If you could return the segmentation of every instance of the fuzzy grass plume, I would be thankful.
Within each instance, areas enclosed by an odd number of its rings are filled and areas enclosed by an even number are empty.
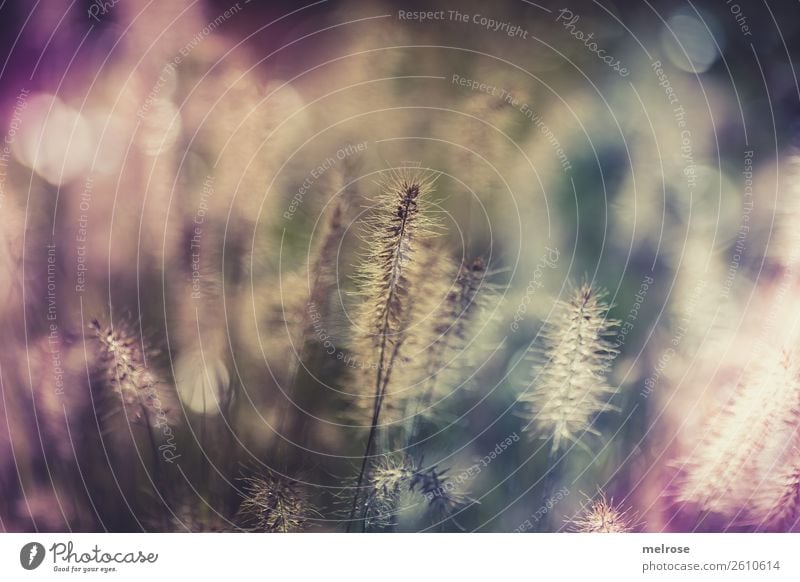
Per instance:
[[[552,451],[556,451],[570,442],[577,442],[584,432],[599,434],[592,426],[593,417],[600,412],[614,409],[607,401],[614,392],[604,377],[618,352],[611,341],[619,322],[607,318],[608,306],[603,300],[605,293],[597,290],[588,284],[583,284],[572,291],[568,299],[559,301],[542,334],[543,346],[536,363],[537,373],[532,391],[521,398],[525,405],[524,417],[530,422],[525,429],[544,438],[552,438]]]
[[[633,521],[626,511],[614,505],[613,499],[608,500],[603,492],[598,492],[597,497],[585,504],[581,514],[570,522],[570,531],[581,533],[625,533],[633,531],[634,527]]]
[[[388,528],[395,524],[396,514],[401,496],[409,487],[414,473],[414,468],[410,458],[405,455],[381,456],[369,473],[369,488],[364,505],[364,529],[375,528]]]
[[[415,168],[404,167],[386,173],[372,212],[365,222],[366,232],[364,238],[367,249],[358,270],[359,294],[363,305],[359,320],[369,340],[370,348],[364,358],[375,363],[374,398],[370,429],[354,496],[349,525],[355,515],[360,491],[368,461],[371,455],[384,398],[399,351],[405,339],[411,308],[411,297],[415,266],[420,241],[433,234],[437,225],[428,208],[433,187],[438,175]]]
[[[436,240],[421,239],[417,251],[418,259],[411,274],[412,293],[408,299],[406,322],[403,334],[403,350],[399,351],[393,363],[393,382],[388,382],[381,408],[381,417],[385,424],[406,419],[413,415],[420,400],[420,394],[431,374],[431,359],[440,360],[433,354],[442,352],[441,332],[436,332],[442,309],[452,288],[457,268],[449,253]],[[355,422],[369,423],[374,412],[374,398],[361,396],[350,410],[350,415]],[[365,349],[363,340],[361,353],[372,354],[371,338],[367,338],[368,345]],[[370,369],[364,384],[369,387],[376,374]],[[399,376],[395,372],[403,372]]]
[[[94,318],[88,327],[93,331],[99,346],[99,352],[96,377],[103,386],[112,390],[119,398],[120,409],[128,422],[148,426],[178,425],[180,417],[180,405],[174,392],[162,381],[148,364],[148,357],[155,355],[137,336],[124,321],[114,326],[103,326]]]
[[[309,271],[308,275],[311,280],[309,296],[309,303],[323,304],[327,302],[330,293],[337,283],[336,272],[337,257],[344,237],[352,219],[352,194],[345,192],[327,212],[327,216],[323,225],[320,240],[316,247],[313,257],[308,264]]]
[[[126,322],[120,322],[113,326],[103,326],[94,318],[88,327],[94,332],[98,347],[98,352],[93,381],[93,397],[99,401],[100,408],[107,408],[103,420],[104,430],[122,446],[126,446],[126,431],[121,427],[137,425],[143,427],[152,459],[150,466],[153,474],[148,473],[147,479],[153,487],[158,498],[165,507],[169,506],[172,484],[164,475],[161,462],[166,453],[160,447],[174,440],[173,427],[178,426],[181,408],[174,388],[162,381],[148,361],[157,354],[141,340]],[[170,527],[167,513],[159,511],[163,529]],[[123,425],[117,424],[120,417]]]
[[[800,521],[800,450],[794,449],[791,454],[790,462],[784,466],[774,468],[768,476],[767,481],[762,491],[758,493],[754,501],[753,519],[757,524],[759,529],[763,529],[771,531],[792,531]]]
[[[449,476],[447,469],[441,470],[435,466],[424,468],[417,466],[410,457],[404,454],[381,456],[375,463],[368,476],[368,491],[365,497],[364,510],[364,529],[384,529],[393,527],[396,523],[402,500],[406,499],[413,504],[420,503],[424,504],[428,516],[435,522],[441,522],[447,519],[456,511],[472,501]]]
[[[240,506],[238,514],[239,521],[250,531],[274,533],[302,532],[310,527],[310,520],[318,514],[311,505],[307,491],[301,483],[275,474],[267,471],[263,476],[245,478],[244,499]]]
[[[418,253],[422,241],[434,234],[438,222],[430,213],[430,198],[438,175],[413,168],[403,168],[386,173],[380,185],[382,190],[374,201],[373,210],[364,222],[366,232],[363,236],[366,250],[358,267],[356,279],[359,289],[358,295],[363,304],[358,324],[371,341],[379,373],[387,369],[392,357],[390,347],[398,347],[405,339],[410,311],[413,265],[419,261]]]
[[[788,427],[794,429],[800,405],[800,370],[796,356],[788,351],[777,349],[759,359],[745,375],[729,402],[710,425],[709,433],[682,462],[684,472],[678,496],[678,502],[695,504],[701,511],[733,516],[751,508],[766,475],[768,488],[771,475],[780,473],[781,467],[772,467],[774,451],[785,445]],[[783,512],[779,511],[769,521],[773,521]]]

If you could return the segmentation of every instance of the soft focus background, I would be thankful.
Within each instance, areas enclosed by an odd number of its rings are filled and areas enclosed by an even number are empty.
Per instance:
[[[604,512],[637,531],[794,531],[800,519],[800,378],[794,371],[798,314],[798,151],[800,6],[790,2],[548,2],[375,2],[82,1],[0,2],[0,389],[0,531],[113,531],[344,530],[370,427],[371,389],[357,369],[360,302],[355,274],[366,253],[362,230],[387,169],[419,166],[437,174],[433,213],[441,218],[436,251],[456,265],[479,257],[486,268],[483,308],[452,357],[439,365],[435,412],[425,420],[421,443],[377,438],[380,453],[408,454],[448,485],[442,493],[411,484],[393,502],[394,517],[356,528],[397,531],[560,531],[580,529]],[[537,378],[536,356],[553,317],[582,282],[606,290],[617,355],[602,374],[611,390],[580,436],[556,453],[530,429],[537,412],[523,405]],[[392,383],[414,404],[423,390],[401,366]],[[409,339],[403,362],[411,370],[431,347]],[[132,402],[125,383],[151,386],[158,402]],[[417,10],[443,11],[441,19],[421,21],[402,16]],[[276,511],[297,518],[275,525]]]

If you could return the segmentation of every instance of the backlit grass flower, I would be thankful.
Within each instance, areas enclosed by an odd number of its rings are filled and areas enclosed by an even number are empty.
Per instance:
[[[237,515],[244,526],[252,531],[275,533],[301,532],[307,529],[311,524],[310,519],[317,515],[310,502],[308,492],[300,482],[267,471],[262,476],[245,478],[244,497]]]
[[[606,375],[613,360],[618,352],[612,341],[618,322],[607,317],[609,307],[603,300],[604,294],[586,283],[571,292],[566,300],[559,301],[542,334],[542,346],[536,357],[535,374],[531,390],[520,399],[524,402],[524,417],[529,421],[526,430],[543,438],[552,439],[552,450],[556,451],[570,442],[577,442],[584,432],[599,434],[592,425],[595,414],[613,409],[608,400],[615,391],[607,382]]]
[[[625,533],[633,531],[634,526],[627,510],[623,511],[619,507],[614,505],[613,499],[607,500],[604,493],[599,492],[596,498],[584,506],[581,514],[570,522],[571,531],[583,533]]]

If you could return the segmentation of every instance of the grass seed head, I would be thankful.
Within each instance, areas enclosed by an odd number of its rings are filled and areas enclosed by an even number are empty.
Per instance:
[[[613,503],[613,499],[607,500],[604,493],[599,492],[596,498],[584,506],[582,514],[570,522],[572,531],[583,533],[625,533],[633,531],[634,526],[627,510],[623,511]]]
[[[247,529],[260,532],[279,533],[300,532],[306,530],[310,525],[310,519],[316,515],[311,505],[307,491],[302,484],[294,480],[268,472],[261,476],[245,478],[244,499],[239,509],[239,517]]]
[[[529,422],[527,430],[543,438],[552,438],[553,450],[557,450],[570,442],[577,442],[584,432],[598,434],[592,427],[593,418],[598,413],[614,409],[607,401],[614,392],[605,377],[613,360],[618,353],[611,339],[619,322],[606,318],[609,306],[603,301],[604,293],[585,283],[572,291],[567,299],[559,301],[550,320],[542,333],[543,347],[536,361],[536,376],[532,391],[521,399],[525,402],[525,417]]]
[[[125,417],[129,422],[151,426],[178,425],[180,417],[180,405],[174,392],[167,384],[163,382],[148,364],[148,357],[154,356],[156,352],[149,350],[125,321],[113,326],[103,326],[94,318],[89,326],[94,333],[99,346],[98,362],[96,371],[101,384],[111,389],[119,398]]]

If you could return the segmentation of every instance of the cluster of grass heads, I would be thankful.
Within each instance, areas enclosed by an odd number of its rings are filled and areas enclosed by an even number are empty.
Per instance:
[[[483,364],[499,327],[508,324],[497,316],[505,289],[484,256],[457,259],[442,218],[446,214],[434,188],[439,175],[414,164],[382,171],[372,193],[362,198],[347,191],[323,214],[319,237],[302,270],[284,273],[264,288],[266,296],[252,303],[251,317],[263,328],[268,373],[277,384],[264,394],[231,375],[224,349],[195,340],[175,360],[162,358],[167,339],[143,335],[140,323],[120,319],[104,324],[93,318],[84,337],[90,349],[91,409],[107,463],[113,468],[126,461],[126,484],[116,488],[138,526],[152,530],[297,532],[310,530],[389,531],[400,529],[466,529],[459,516],[481,502],[469,491],[472,485],[454,466],[426,460],[443,454],[429,445],[435,436],[464,417],[464,405],[474,408],[488,397],[475,370]],[[576,442],[589,451],[583,435],[600,433],[592,426],[598,414],[615,409],[608,403],[614,392],[604,380],[617,353],[612,342],[616,322],[608,318],[602,291],[582,283],[560,302],[528,355],[535,374],[516,390],[522,395],[514,408],[533,447],[542,438],[550,448],[549,464]],[[337,411],[335,417],[354,437],[340,444],[342,475],[310,462],[314,427],[309,420],[317,398]],[[586,524],[599,518],[609,532],[623,529],[624,515],[602,501],[590,506],[575,527],[584,531],[606,531]],[[248,421],[270,427],[263,446],[246,446]],[[230,348],[237,349],[239,329],[229,323]],[[546,496],[556,473],[548,466]],[[263,410],[268,404],[254,421],[243,409]],[[220,317],[208,317],[209,325],[223,325]],[[102,508],[93,510],[103,524]],[[355,230],[355,243],[346,239]]]

